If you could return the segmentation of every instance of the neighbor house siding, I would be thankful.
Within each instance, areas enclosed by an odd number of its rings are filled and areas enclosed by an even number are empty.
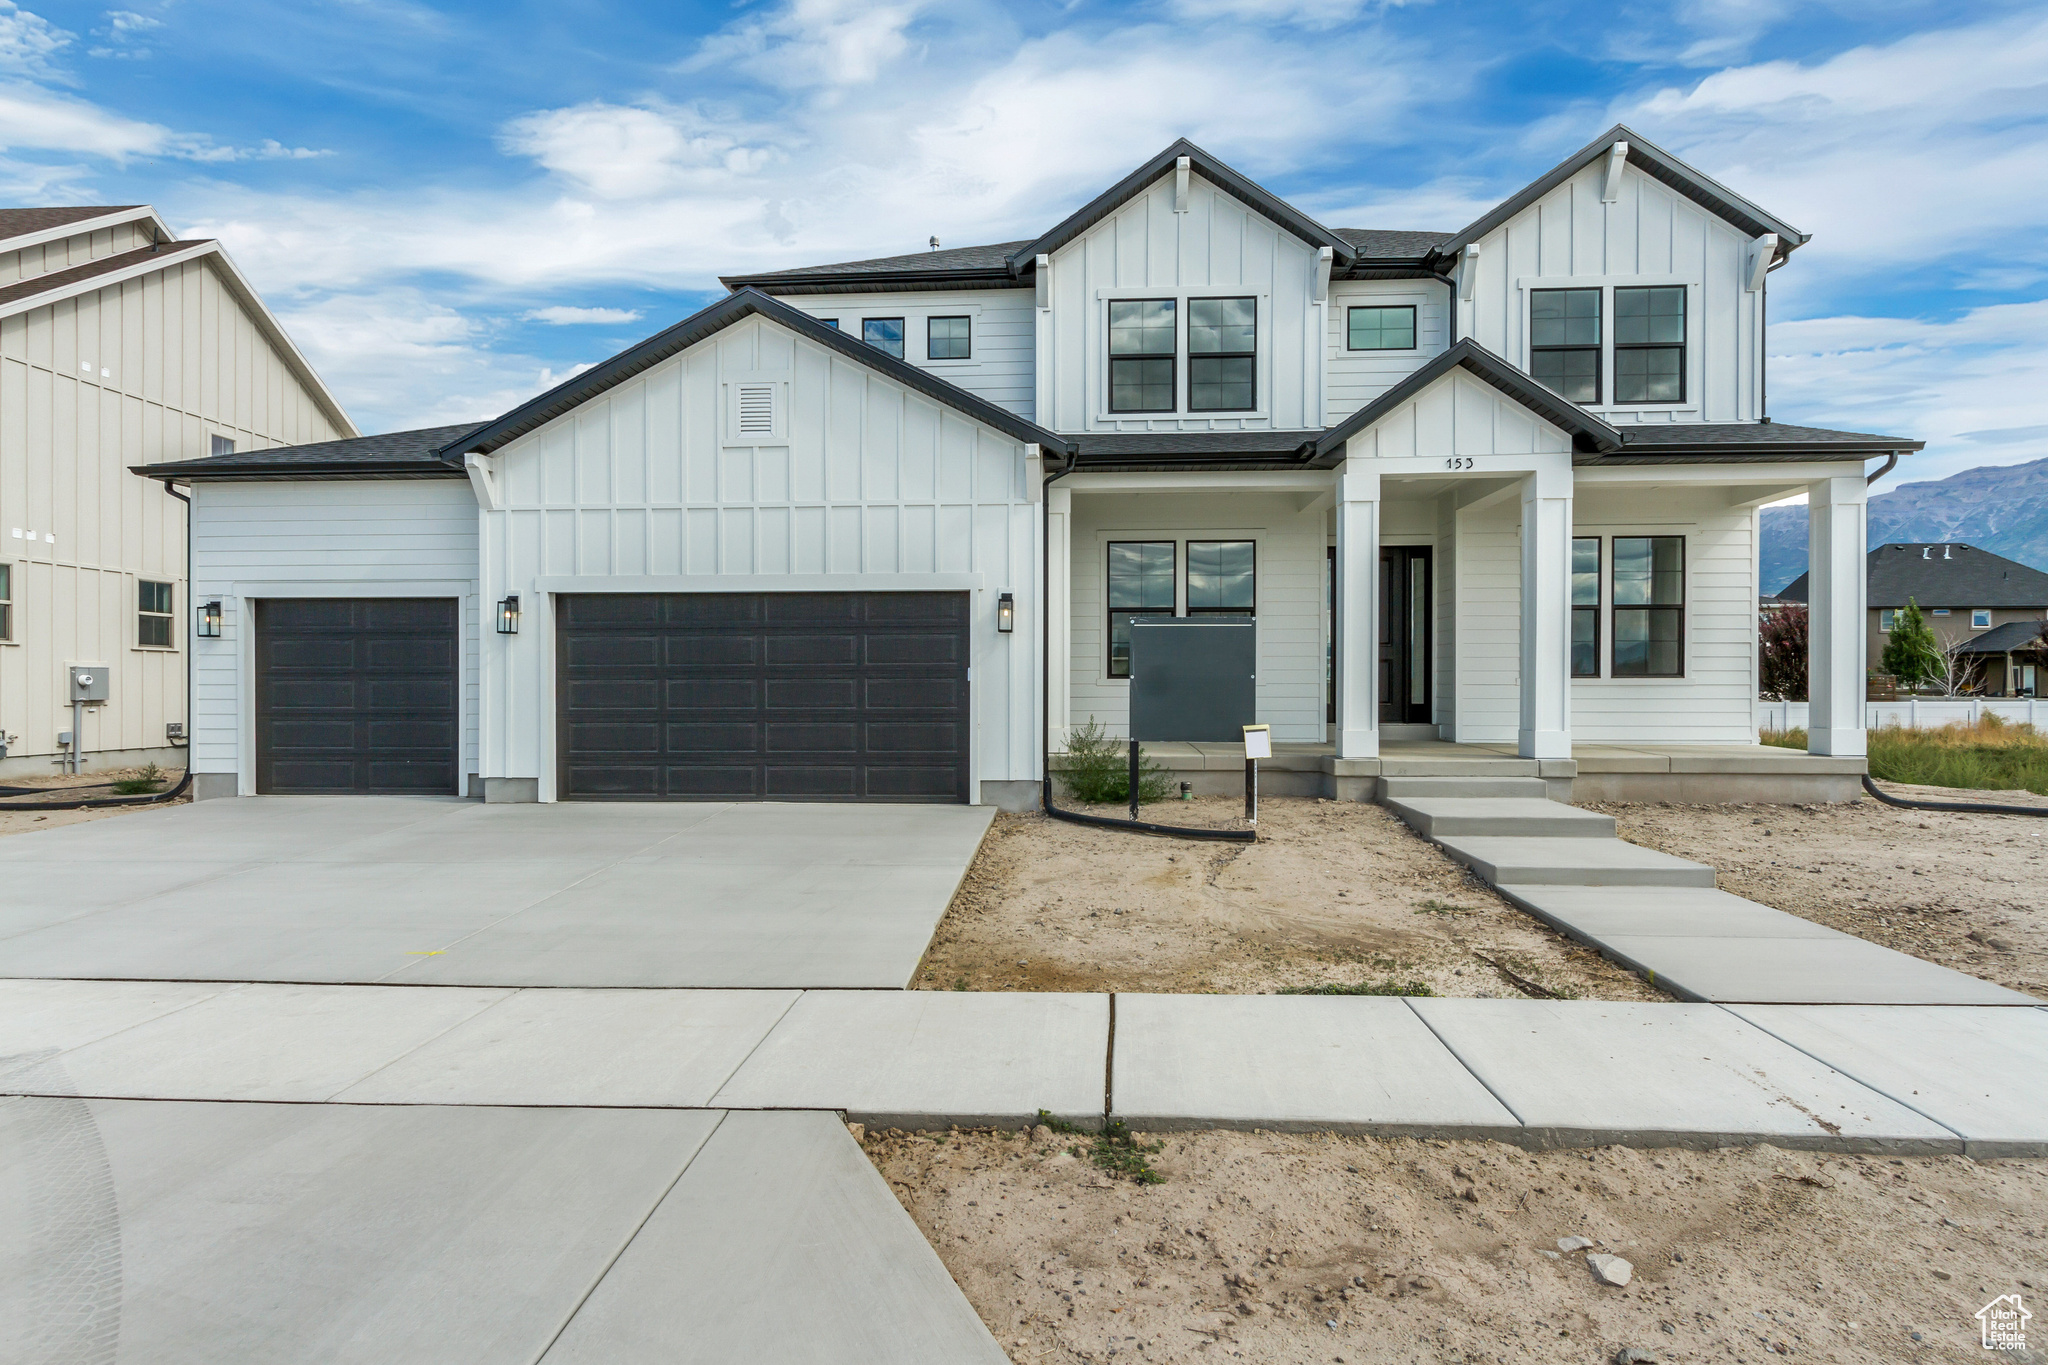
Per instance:
[[[136,465],[207,456],[212,434],[229,436],[242,450],[328,439],[342,434],[206,261],[191,261],[0,319],[0,559],[13,564],[14,645],[0,645],[0,730],[17,737],[8,754],[42,768],[55,759],[58,731],[69,729],[68,664],[87,661],[111,668],[110,702],[88,711],[85,751],[162,751],[168,721],[186,721],[184,639],[189,630],[190,596],[185,579],[184,508],[157,483],[129,472]],[[174,584],[175,650],[137,648],[137,582],[144,579]],[[11,254],[41,254],[35,274],[133,246],[127,225]]]
[[[844,335],[861,339],[864,317],[902,317],[905,322],[905,361],[1028,420],[1035,419],[1034,294],[1026,288],[935,293],[889,293],[869,295],[792,295],[781,300],[816,317],[836,319]],[[965,360],[931,360],[928,355],[926,323],[931,316],[970,316],[971,320],[971,356]]]
[[[1040,420],[1058,431],[1152,431],[1299,430],[1320,426],[1323,411],[1322,360],[1325,305],[1310,302],[1317,250],[1206,180],[1191,175],[1187,212],[1174,211],[1174,177],[1171,172],[1052,256],[1048,316],[1042,319],[1044,405]],[[1256,411],[1243,414],[1186,412],[1186,303],[1178,320],[1177,413],[1142,416],[1111,415],[1107,406],[1107,305],[1112,297],[1179,297],[1254,295],[1259,299]]]
[[[202,483],[194,489],[195,598],[223,601],[223,636],[195,641],[194,772],[243,774],[243,794],[253,794],[254,753],[249,752],[253,665],[253,600],[263,597],[459,597],[462,628],[462,773],[478,772],[478,636],[483,612],[478,586],[478,522],[476,498],[465,481],[441,479]]]
[[[1037,777],[1036,518],[1022,444],[825,347],[758,318],[745,320],[609,390],[498,451],[494,457],[506,510],[485,516],[486,598],[530,593],[538,610],[518,637],[491,640],[486,653],[486,774],[540,780],[543,796],[553,788],[551,643],[547,592],[958,590],[970,592],[974,783]],[[736,381],[777,385],[783,422],[776,438],[740,441],[727,419],[728,392]],[[995,633],[995,598],[1006,590],[1017,596],[1017,630],[1007,637]]]
[[[1749,238],[1715,215],[1631,166],[1624,171],[1617,203],[1603,203],[1605,159],[1601,157],[1481,239],[1471,300],[1461,305],[1460,331],[1525,371],[1528,367],[1528,291],[1535,288],[1682,282],[1688,289],[1687,400],[1677,405],[1613,405],[1611,373],[1603,384],[1601,405],[1588,405],[1611,422],[1749,422],[1761,417],[1760,362],[1762,294],[1747,290]],[[1605,338],[1611,360],[1612,309],[1605,314]]]
[[[1144,495],[1075,493],[1072,544],[1071,717],[1075,727],[1094,719],[1113,735],[1128,735],[1129,682],[1108,677],[1105,653],[1107,622],[1107,544],[1122,540],[1174,540],[1176,544],[1176,596],[1184,607],[1187,540],[1250,539],[1256,542],[1255,593],[1258,674],[1254,693],[1259,721],[1273,725],[1275,740],[1320,743],[1326,736],[1324,681],[1326,512],[1303,511],[1296,495],[1261,493],[1218,494],[1163,491]]]

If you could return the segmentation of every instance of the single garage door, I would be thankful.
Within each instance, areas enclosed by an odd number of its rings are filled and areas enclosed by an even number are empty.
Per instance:
[[[269,794],[459,794],[459,638],[455,599],[267,599],[256,602],[255,711],[258,791]]]
[[[841,800],[967,802],[969,611],[966,593],[873,593],[574,595],[562,598],[558,610],[558,792],[564,799]]]

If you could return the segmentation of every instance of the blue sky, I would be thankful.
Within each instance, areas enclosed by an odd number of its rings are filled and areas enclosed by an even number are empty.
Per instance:
[[[54,0],[0,1],[0,203],[154,203],[183,236],[219,236],[367,432],[485,417],[691,311],[719,291],[716,274],[855,258],[1031,236],[1177,136],[1188,136],[1333,226],[1454,230],[1619,119],[1816,236],[1772,282],[1771,410],[1778,420],[1916,435],[1931,445],[1893,481],[2048,456],[2048,17],[2039,5],[1711,0],[1707,3],[1369,3],[1365,0],[1151,0],[1142,4],[775,0],[721,6],[347,0],[281,6],[230,0],[131,0],[132,9]]]

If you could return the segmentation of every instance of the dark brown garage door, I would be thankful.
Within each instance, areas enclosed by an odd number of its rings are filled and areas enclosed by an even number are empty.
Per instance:
[[[572,596],[561,599],[558,620],[558,789],[566,799],[839,800],[966,802],[969,730],[967,596],[963,593],[794,593]]]
[[[258,791],[269,794],[458,794],[459,654],[456,602],[452,599],[269,599],[256,602],[255,708]]]

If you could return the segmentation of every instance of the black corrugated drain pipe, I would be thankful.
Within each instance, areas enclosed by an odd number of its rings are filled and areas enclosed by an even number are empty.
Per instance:
[[[1041,720],[1042,804],[1047,817],[1075,824],[1202,841],[1257,842],[1257,831],[1174,826],[1136,820],[1093,815],[1061,808],[1055,803],[1050,748],[1050,576],[1049,495],[1051,483],[1071,471],[1078,456],[1070,456],[1066,469],[1044,477],[1041,489]]]
[[[1872,796],[1884,804],[1902,808],[1918,810],[2048,817],[2048,807],[2034,807],[1988,803],[1943,803],[1920,801],[1896,797],[1881,791],[1866,772],[1861,779],[1863,788]]]

